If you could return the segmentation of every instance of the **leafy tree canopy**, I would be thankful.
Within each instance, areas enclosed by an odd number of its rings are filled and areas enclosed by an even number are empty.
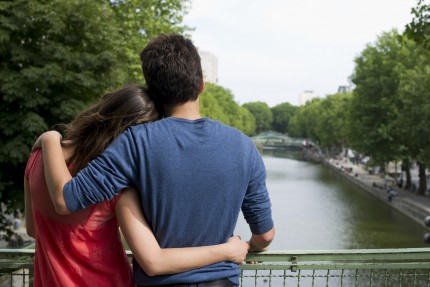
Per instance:
[[[352,97],[352,93],[337,93],[339,94],[330,95],[321,101],[319,107],[320,109],[317,116],[318,121],[317,123],[316,134],[320,142],[321,146],[326,147],[339,147],[339,148],[347,146],[349,127],[350,123],[348,122],[349,116],[349,105]]]
[[[413,20],[406,26],[405,33],[408,37],[414,40],[428,48],[430,48],[430,0],[418,0],[417,6],[412,9]]]
[[[288,133],[288,128],[290,119],[294,116],[298,109],[298,107],[294,106],[289,103],[284,103],[277,105],[271,109],[273,117],[272,127],[274,131],[280,132],[283,133]]]
[[[427,188],[426,179],[425,168],[430,162],[430,131],[429,127],[430,113],[430,52],[421,46],[417,45],[408,45],[409,56],[412,63],[403,64],[398,67],[400,75],[400,80],[398,90],[398,99],[399,103],[398,116],[395,122],[395,126],[400,137],[403,149],[402,153],[405,159],[416,159],[419,166],[419,175],[420,179],[419,184],[418,193],[423,195]]]
[[[202,116],[221,121],[223,123],[231,126],[240,130],[249,136],[255,132],[255,119],[251,113],[246,109],[238,105],[234,100],[232,93],[228,90],[214,84],[206,83],[204,92],[200,95],[200,104]]]
[[[255,118],[256,122],[256,132],[257,134],[263,131],[266,131],[271,129],[273,116],[271,110],[267,104],[262,102],[250,102],[243,105],[246,109],[248,109]]]
[[[292,136],[312,139],[316,141],[320,140],[317,133],[318,115],[319,117],[321,103],[324,100],[320,98],[316,98],[309,101],[303,106],[299,107],[298,112],[294,115],[290,121],[289,128],[290,135]]]
[[[407,63],[410,59],[408,49],[403,40],[395,30],[387,33],[383,33],[377,40],[375,44],[369,44],[355,60],[356,66],[353,74],[351,78],[356,87],[354,91],[354,95],[351,101],[350,114],[351,127],[350,138],[350,142],[353,148],[365,154],[372,156],[376,161],[381,163],[397,159],[403,148],[397,143],[401,140],[400,135],[395,127],[395,122],[398,115],[399,102],[397,97],[400,78],[398,66],[402,63]]]
[[[188,27],[181,26],[182,16],[187,10],[188,1],[180,0],[157,1],[153,0],[120,0],[116,1],[96,0],[5,0],[0,2],[0,182],[1,202],[11,208],[22,207],[23,200],[22,181],[26,161],[32,144],[40,133],[51,128],[57,123],[69,121],[80,110],[109,90],[117,88],[128,82],[142,82],[139,69],[139,53],[149,38],[163,32],[184,32]],[[7,222],[0,222],[0,230]]]

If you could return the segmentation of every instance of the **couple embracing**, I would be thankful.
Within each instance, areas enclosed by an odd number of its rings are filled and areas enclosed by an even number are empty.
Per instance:
[[[201,117],[199,111],[199,96],[204,87],[200,58],[196,48],[190,40],[178,35],[161,35],[150,42],[141,53],[142,68],[147,87],[132,85],[105,95],[98,104],[81,113],[66,129],[64,139],[56,132],[47,132],[40,137],[35,146],[42,147],[33,151],[28,162],[25,175],[27,231],[36,238],[35,286],[178,286],[225,287],[239,285],[240,264],[245,258],[247,251],[263,251],[275,237],[269,196],[266,187],[266,171],[261,157],[250,139],[237,130],[210,119]],[[232,235],[241,209],[253,235],[246,243]],[[120,240],[118,224],[134,256],[132,275]]]

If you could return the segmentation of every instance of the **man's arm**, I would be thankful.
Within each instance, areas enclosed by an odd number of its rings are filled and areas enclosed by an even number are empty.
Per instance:
[[[275,230],[273,227],[272,229],[265,233],[261,234],[252,234],[250,241],[249,239],[250,251],[263,251],[269,246],[273,239],[275,234]]]
[[[246,220],[250,226],[252,234],[251,238],[249,242],[250,246],[250,251],[262,251],[269,246],[273,239],[275,233],[271,210],[271,204],[268,192],[266,186],[266,170],[262,158],[256,149],[253,149],[253,157],[252,170],[250,180],[242,206],[242,211]]]
[[[111,199],[123,189],[132,187],[136,181],[138,164],[136,162],[138,159],[139,153],[136,147],[137,145],[132,134],[126,131],[122,134],[100,155],[92,161],[73,178],[72,178],[64,160],[60,142],[61,136],[56,132],[49,132],[42,135],[41,142],[44,164],[45,176],[49,192],[54,204],[56,211],[60,214],[67,214],[87,207],[93,204]]]

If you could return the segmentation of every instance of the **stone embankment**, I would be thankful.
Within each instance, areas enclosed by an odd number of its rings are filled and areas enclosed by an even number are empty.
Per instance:
[[[363,189],[390,206],[422,225],[425,226],[424,220],[426,216],[430,216],[430,198],[426,196],[420,196],[396,186],[393,181],[388,181],[379,175],[369,174],[369,172],[359,165],[355,165],[348,161],[330,159],[323,161],[325,165],[334,170],[352,182],[363,188]],[[396,195],[389,201],[389,195],[388,188],[394,190]]]

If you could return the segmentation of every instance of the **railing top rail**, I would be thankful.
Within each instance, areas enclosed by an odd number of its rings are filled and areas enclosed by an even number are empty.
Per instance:
[[[320,260],[351,260],[364,261],[373,259],[378,260],[382,259],[387,260],[425,259],[430,259],[430,248],[403,248],[401,249],[361,249],[339,250],[273,250],[261,252],[250,253],[247,258],[251,261],[258,261],[259,258],[270,262],[282,260],[283,261],[294,261],[298,260],[302,261],[309,260],[313,261]],[[0,259],[13,258],[25,256],[34,256],[34,249],[0,249]],[[131,251],[127,251],[127,255],[132,255]]]
[[[311,254],[378,254],[401,253],[417,253],[430,252],[430,248],[395,248],[391,249],[350,249],[328,250],[273,250],[258,252],[258,254],[280,254],[291,255],[304,254],[302,255]]]
[[[409,248],[405,249],[366,249],[344,250],[275,250],[248,254],[246,261],[260,262],[260,264],[246,264],[241,266],[241,270],[289,270],[293,271],[302,270],[390,270],[398,269],[417,270],[426,270],[430,281],[430,248]],[[0,271],[7,272],[10,270],[16,270],[24,268],[31,268],[34,260],[34,249],[0,249]],[[132,258],[132,253],[127,251],[128,256]]]
[[[394,261],[401,260],[405,261],[426,260],[430,260],[430,248],[408,248],[404,249],[363,249],[341,250],[310,250],[274,251],[276,250],[257,253],[252,253],[248,254],[247,260],[252,261],[278,262],[279,261],[299,262],[314,261],[381,261],[381,260],[388,261]]]

